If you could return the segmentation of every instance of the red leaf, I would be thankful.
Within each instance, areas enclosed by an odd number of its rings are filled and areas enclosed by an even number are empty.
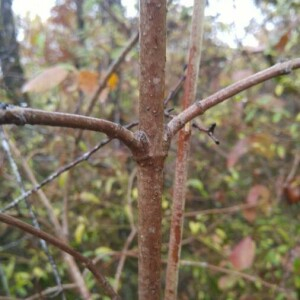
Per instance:
[[[248,268],[252,266],[254,260],[256,247],[255,243],[252,239],[251,237],[246,237],[235,246],[229,258],[229,259],[236,270],[243,270]]]
[[[223,290],[227,290],[232,288],[237,282],[239,278],[237,276],[229,275],[223,275],[218,281],[218,285],[219,289]]]
[[[227,167],[230,168],[234,166],[238,161],[249,149],[249,140],[248,138],[244,138],[244,139],[239,140],[231,150],[227,158]]]
[[[247,204],[255,206],[255,207],[248,208],[243,211],[244,216],[247,221],[252,222],[254,221],[256,217],[257,209],[259,202],[263,207],[263,204],[267,204],[269,200],[270,196],[270,193],[268,189],[263,185],[256,185],[251,188],[249,192],[246,200]]]

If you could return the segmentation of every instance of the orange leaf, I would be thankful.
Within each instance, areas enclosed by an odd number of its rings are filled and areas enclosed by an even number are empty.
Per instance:
[[[252,266],[254,260],[256,247],[255,243],[252,239],[251,237],[246,237],[235,246],[229,258],[229,259],[236,270],[243,270],[248,268]]]
[[[288,43],[290,35],[290,30],[288,31],[282,35],[280,39],[276,45],[275,44],[275,49],[280,52],[283,52],[287,43]]]
[[[24,84],[25,85],[21,88],[23,93],[30,92],[37,92],[35,93],[43,92],[47,91],[57,86],[65,80],[69,73],[69,70],[62,66],[57,66],[49,68],[48,68],[43,71],[38,75]]]
[[[78,75],[78,85],[80,90],[84,93],[91,96],[92,95],[93,95],[97,88],[99,79],[99,74],[96,72],[85,70],[81,70]]]

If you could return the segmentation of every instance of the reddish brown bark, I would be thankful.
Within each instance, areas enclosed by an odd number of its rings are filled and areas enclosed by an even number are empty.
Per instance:
[[[177,288],[178,282],[179,264],[181,249],[182,230],[184,217],[183,215],[185,204],[186,185],[188,165],[188,159],[190,148],[191,125],[188,122],[183,129],[179,131],[178,147],[177,152],[175,176],[173,200],[170,237],[167,270],[166,277],[165,300],[172,300],[177,298]],[[184,86],[184,93],[182,101],[182,105],[183,109],[187,109],[195,98],[196,94],[202,43],[205,0],[195,0],[192,21],[192,28],[190,36],[190,43],[189,58],[187,70],[187,74]]]
[[[163,181],[163,168],[164,160],[166,156],[167,148],[163,139],[164,129],[164,109],[163,105],[165,85],[166,33],[166,0],[149,0],[147,1],[140,1],[140,96],[139,111],[140,117],[139,130],[145,134],[143,138],[148,144],[147,151],[139,154],[136,158],[138,162],[138,184],[139,198],[138,202],[139,212],[139,232],[138,236],[139,246],[139,300],[150,300],[160,299],[161,288],[160,285],[161,261],[161,219],[162,215],[161,204]]]

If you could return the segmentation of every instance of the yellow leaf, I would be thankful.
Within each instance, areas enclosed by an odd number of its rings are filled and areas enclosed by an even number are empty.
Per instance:
[[[111,91],[115,90],[119,82],[119,78],[117,74],[116,73],[112,73],[112,74],[109,78],[107,84],[107,85],[110,89]]]
[[[56,66],[54,67],[48,68],[43,71],[35,77],[32,79],[28,81],[23,85],[22,90],[23,93],[32,92],[38,93],[47,91],[57,86],[65,80],[69,73],[69,70],[64,66]]]

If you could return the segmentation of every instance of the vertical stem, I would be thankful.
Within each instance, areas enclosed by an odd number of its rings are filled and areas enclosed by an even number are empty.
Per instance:
[[[182,230],[183,222],[183,215],[185,203],[185,198],[186,186],[188,163],[188,159],[190,147],[190,142],[191,128],[190,123],[187,123],[183,129],[179,133],[177,154],[175,174],[175,178],[171,224],[168,259],[166,277],[165,300],[173,300],[177,298],[177,291],[180,255],[181,249]],[[189,106],[195,100],[200,61],[202,44],[205,0],[195,0],[192,21],[192,28],[190,38],[189,60],[187,70],[187,75],[184,87],[184,93],[182,101],[183,110]]]
[[[138,182],[139,198],[138,202],[139,214],[139,232],[138,236],[139,252],[139,289],[138,287],[139,300],[159,300],[161,292],[160,280],[161,274],[161,217],[162,213],[161,208],[162,182],[163,180],[162,167],[149,164],[147,166],[139,167],[138,170]],[[154,166],[156,170],[152,170]]]
[[[147,139],[147,152],[139,154],[137,158],[138,166],[138,189],[139,197],[138,201],[139,213],[139,232],[138,236],[139,248],[139,300],[156,300],[160,299],[161,288],[160,285],[161,261],[161,202],[163,182],[163,166],[166,155],[167,147],[164,147],[164,112],[163,103],[165,87],[166,33],[166,0],[140,0],[140,73],[139,130],[143,132]]]

